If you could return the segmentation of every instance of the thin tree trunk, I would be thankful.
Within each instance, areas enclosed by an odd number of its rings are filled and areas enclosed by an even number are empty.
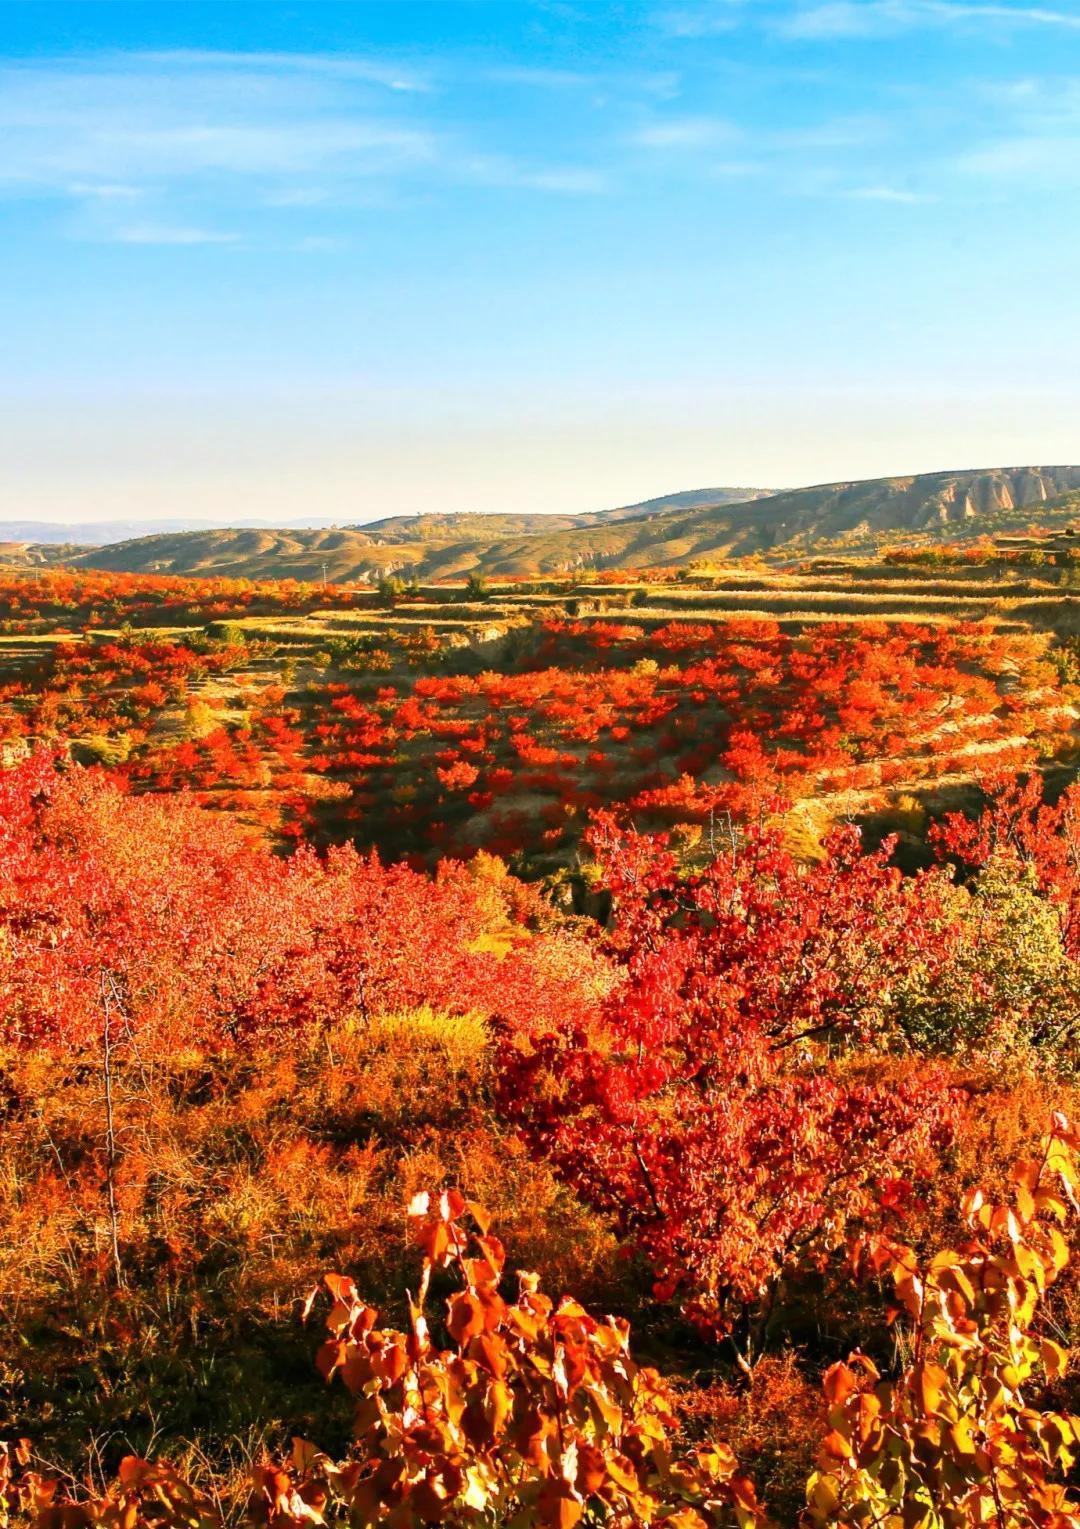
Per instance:
[[[115,1280],[118,1286],[125,1284],[119,1244],[119,1218],[116,1191],[116,1171],[118,1158],[114,1109],[112,1060],[112,1005],[109,979],[102,975],[103,1042],[102,1056],[106,1121],[106,1186],[112,1260]]]

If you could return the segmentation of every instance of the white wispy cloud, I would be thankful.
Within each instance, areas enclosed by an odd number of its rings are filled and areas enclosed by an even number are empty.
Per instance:
[[[660,9],[654,14],[653,21],[664,31],[673,36],[691,39],[708,37],[729,32],[737,28],[743,20],[742,12],[747,0],[711,0],[711,4],[677,5]]]
[[[555,91],[571,91],[590,90],[607,81],[606,77],[591,71],[552,67],[519,65],[492,65],[484,68],[481,73],[484,80],[497,84]]]
[[[822,121],[807,123],[768,135],[768,141],[774,148],[803,151],[862,148],[882,141],[890,137],[891,125],[883,115],[866,114],[827,118]]]
[[[992,180],[1018,180],[1028,183],[1034,182],[1075,185],[1080,183],[1080,130],[1068,135],[1018,136],[984,144],[959,155],[955,161],[955,167],[963,173]]]
[[[745,94],[701,90],[699,80],[660,69],[555,67],[481,58],[431,60],[419,69],[365,57],[309,53],[174,50],[0,63],[0,197],[44,196],[69,205],[56,219],[60,233],[132,244],[254,244],[269,238],[287,249],[334,234],[333,213],[346,218],[367,207],[402,208],[472,187],[565,198],[619,196],[640,175],[697,177],[703,184],[752,176],[771,179],[779,190],[900,204],[943,193],[921,143],[941,133],[940,117],[921,122],[911,100],[875,98],[872,110],[814,117],[809,93],[804,120],[787,111],[767,121],[756,107],[740,113]],[[1064,24],[1063,9],[992,0],[690,0],[675,29],[742,23],[797,37],[874,35],[916,25],[952,25],[990,16],[1030,25]],[[996,136],[966,130],[942,173],[972,177],[1036,175],[1069,182],[1080,136],[1080,88],[1025,79],[1001,85],[991,118],[974,93],[972,116],[994,121]],[[494,81],[505,86],[496,111],[469,112],[475,90]],[[529,92],[560,93],[559,101],[537,101]]]
[[[296,251],[303,253],[330,253],[339,251],[348,247],[348,241],[338,237],[329,235],[308,235],[297,241],[293,247]]]
[[[587,166],[567,165],[539,165],[523,162],[505,155],[471,155],[455,167],[454,174],[473,183],[497,187],[526,189],[575,196],[601,195],[609,189],[609,178],[602,172]]]
[[[235,244],[240,237],[235,233],[205,228],[148,224],[139,224],[113,229],[107,236],[110,242],[133,245],[186,246]]]
[[[759,160],[742,159],[714,161],[710,162],[705,169],[706,176],[711,180],[733,180],[756,176],[764,173],[766,166]]]
[[[72,236],[129,245],[226,245],[239,236],[217,230],[218,221],[234,223],[248,211],[278,207],[284,216],[317,202],[356,203],[379,187],[438,172],[448,149],[441,134],[426,121],[425,82],[365,60],[308,55],[184,52],[96,55],[0,65],[0,196],[44,195],[72,204],[77,217],[58,226]],[[146,209],[136,223],[130,217],[129,203]]]
[[[74,198],[97,200],[107,202],[128,202],[140,199],[144,193],[140,187],[104,181],[81,181],[74,182],[67,186],[67,192]]]
[[[307,208],[326,205],[332,198],[331,189],[324,185],[287,185],[271,189],[265,195],[263,200],[266,206],[285,209],[294,208]]]
[[[656,119],[638,127],[630,136],[632,144],[652,149],[707,149],[729,141],[738,136],[738,130],[728,121],[710,116],[684,116]]]
[[[569,166],[523,170],[513,179],[513,184],[542,191],[579,196],[603,195],[609,188],[609,178],[601,172],[590,168]]]
[[[361,103],[344,103],[332,91],[313,89],[311,80],[279,76],[257,81],[241,70],[165,67],[138,59],[126,67],[10,66],[0,70],[0,185],[35,185],[63,191],[67,186],[129,185],[189,181],[208,175],[232,175],[278,181],[320,169],[351,177],[392,173],[429,161],[435,153],[435,136],[423,125],[378,115]]]
[[[757,26],[791,40],[818,41],[882,37],[926,27],[964,27],[994,23],[1009,27],[1050,27],[1080,29],[1080,13],[1061,5],[1040,5],[1004,0],[705,0],[701,3],[661,8],[654,14],[654,22],[670,35],[692,39],[724,34],[745,25]]]
[[[0,64],[0,195],[48,194],[95,213],[76,225],[78,234],[129,244],[231,243],[236,236],[215,233],[216,211],[227,201],[227,221],[262,210],[302,219],[305,208],[383,204],[415,184],[427,190],[469,184],[576,197],[602,195],[610,186],[609,167],[584,156],[491,152],[464,130],[436,95],[448,88],[449,66],[440,74],[438,93],[429,74],[362,58],[303,53],[259,53],[176,50]],[[533,70],[508,64],[502,71],[507,85],[574,90],[601,78],[572,71]],[[629,98],[657,102],[672,87],[672,76],[636,76]],[[136,223],[123,216],[125,203],[142,198],[148,212]],[[456,87],[466,89],[470,65]]]
[[[1027,78],[988,85],[983,93],[988,119],[996,129],[953,156],[952,167],[962,175],[990,183],[1070,187],[1080,184],[1080,77]]]
[[[638,72],[619,68],[586,70],[538,65],[508,64],[489,64],[475,70],[475,78],[486,85],[504,86],[523,91],[551,92],[590,97],[598,104],[631,98],[666,100],[677,96],[681,81],[677,70],[657,69]],[[469,70],[464,70],[464,78],[469,78]]]
[[[376,84],[393,91],[410,92],[427,92],[434,87],[428,77],[409,68],[354,56],[301,52],[267,51],[218,51],[199,49],[145,50],[138,56],[143,63],[171,68],[207,68],[215,70],[234,69],[273,74],[289,73],[323,75],[333,79]]]
[[[824,40],[870,38],[890,35],[919,28],[977,26],[991,22],[1013,27],[1050,27],[1080,29],[1080,14],[1056,8],[960,0],[824,0],[820,3],[795,6],[793,11],[776,13],[772,22],[773,29],[782,36],[798,40]]]
[[[840,194],[845,198],[851,200],[901,205],[912,205],[928,203],[938,199],[927,194],[885,184],[851,187]]]

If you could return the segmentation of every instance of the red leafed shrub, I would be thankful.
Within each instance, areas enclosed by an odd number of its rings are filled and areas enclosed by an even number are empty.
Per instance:
[[[459,761],[447,766],[441,766],[437,768],[436,773],[443,786],[449,790],[467,790],[475,784],[478,778],[479,770],[463,761]]]
[[[936,874],[905,884],[888,863],[888,844],[876,855],[861,855],[855,834],[840,835],[821,864],[800,868],[767,833],[756,832],[697,875],[684,876],[665,840],[621,832],[610,818],[601,818],[590,836],[614,910],[604,949],[620,971],[596,1027],[536,1025],[527,1051],[507,1046],[505,1106],[585,1197],[612,1213],[653,1262],[659,1295],[678,1298],[696,1322],[755,1348],[777,1281],[800,1266],[821,1264],[864,1224],[877,1224],[904,1210],[920,1175],[931,1172],[956,1102],[947,1070],[935,1064],[888,1065],[870,1047],[888,1017],[891,986],[920,963],[930,975],[948,961],[954,932],[938,903]]]
[[[602,964],[585,943],[557,931],[529,933],[511,911],[529,899],[477,878],[465,865],[445,865],[434,878],[338,847],[322,857],[305,847],[283,861],[249,839],[233,822],[202,812],[191,798],[126,797],[101,775],[75,768],[59,774],[50,756],[40,755],[0,777],[0,1039],[73,1048],[100,1040],[104,1029],[170,1044],[227,1044],[242,1034],[334,1022],[347,1017],[430,1004],[446,1012],[495,1016],[514,1029],[541,1014],[572,1013],[583,1022],[603,984]]]
[[[1042,777],[1033,774],[1024,781],[1002,777],[989,785],[990,802],[975,819],[956,812],[931,828],[930,836],[942,855],[953,859],[969,870],[978,870],[995,860],[1032,877],[1042,893],[1058,908],[1067,953],[1075,959],[1080,953],[1080,787],[1073,785],[1052,804],[1044,800]]]
[[[121,573],[91,570],[41,569],[29,574],[5,574],[0,581],[0,618],[18,611],[21,615],[84,622],[110,614],[136,624],[159,624],[165,614],[181,625],[198,620],[219,619],[233,615],[311,610],[318,608],[347,609],[371,602],[371,595],[330,585],[307,584],[291,579],[256,582],[247,579],[211,578]]]

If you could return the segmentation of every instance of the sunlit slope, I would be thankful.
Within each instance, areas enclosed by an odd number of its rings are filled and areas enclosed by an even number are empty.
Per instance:
[[[476,571],[495,578],[569,572],[592,566],[605,569],[679,566],[698,559],[759,553],[793,557],[817,548],[852,550],[876,546],[889,537],[940,535],[953,538],[1037,522],[1056,524],[1077,514],[1080,466],[1028,467],[940,473],[829,484],[736,501],[698,503],[695,492],[592,516],[425,516],[387,520],[364,527],[305,530],[220,530],[151,536],[92,550],[77,559],[87,566],[122,571],[350,581],[394,572],[429,579],[461,577]],[[698,491],[718,495],[753,494],[752,490]]]

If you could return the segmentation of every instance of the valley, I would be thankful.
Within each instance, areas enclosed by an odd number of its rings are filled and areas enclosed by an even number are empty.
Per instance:
[[[137,792],[193,791],[204,805],[233,813],[272,841],[353,842],[422,864],[444,854],[498,853],[529,874],[562,877],[577,867],[579,842],[591,811],[622,804],[643,828],[692,831],[768,797],[806,853],[813,853],[838,816],[910,818],[992,773],[1071,765],[1079,750],[1080,561],[1070,535],[1049,535],[899,549],[877,558],[816,557],[785,569],[737,563],[706,570],[494,582],[329,586],[62,570],[9,574],[0,587],[0,738],[9,760],[45,745],[110,770]]]
[[[336,1523],[390,1523],[401,1502],[403,1458],[456,1492],[464,1468],[512,1493],[551,1491],[550,1461],[571,1428],[590,1465],[563,1480],[568,1502],[615,1505],[623,1523],[842,1529],[829,1504],[864,1487],[828,1451],[867,1393],[844,1377],[875,1371],[901,1448],[927,1430],[889,1398],[926,1392],[920,1359],[898,1361],[896,1290],[953,1276],[1022,1280],[1026,1328],[1010,1307],[959,1305],[955,1406],[981,1418],[979,1380],[1005,1340],[1042,1345],[1045,1402],[1024,1415],[1060,1431],[1077,1402],[1037,1310],[1061,1339],[1080,1331],[1080,1286],[1057,1225],[1075,1183],[1080,969],[1080,550],[1074,493],[1009,509],[1006,496],[1062,487],[1031,471],[967,483],[829,490],[829,513],[859,524],[796,555],[676,553],[670,565],[424,579],[387,570],[462,524],[367,527],[374,562],[340,580],[114,569],[132,549],[17,548],[0,575],[0,1430],[34,1443],[0,1448],[0,1497],[13,1524],[49,1529],[55,1499],[85,1528],[198,1529],[310,1529],[309,1502]],[[178,533],[195,548],[210,534],[283,574],[347,547],[341,533]],[[668,520],[749,521],[765,499],[715,509],[678,505],[609,522],[604,533],[669,538]],[[411,1431],[413,1373],[446,1432]],[[340,1409],[344,1387],[377,1385],[378,1408]],[[1030,1461],[1023,1490],[1058,1491],[1053,1467]],[[314,1372],[298,1307],[326,1325]],[[512,527],[522,546],[591,529]],[[407,1313],[407,1327],[378,1326],[368,1299]],[[887,505],[888,532],[864,536],[870,500]],[[564,1354],[592,1381],[553,1381]],[[984,1225],[981,1185],[1003,1205]]]

